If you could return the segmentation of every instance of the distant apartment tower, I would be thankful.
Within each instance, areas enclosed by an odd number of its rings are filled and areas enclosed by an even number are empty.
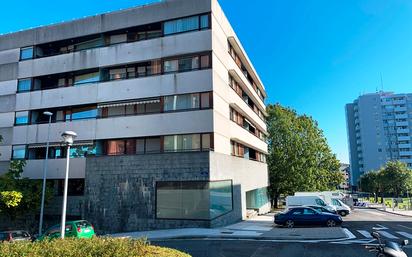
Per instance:
[[[48,169],[48,180],[54,184],[56,196],[46,209],[47,217],[58,221],[60,216],[66,149],[61,142],[61,133],[66,130],[75,131],[78,135],[71,151],[68,216],[74,219],[89,219],[99,231],[108,232],[180,227],[211,227],[232,223],[245,218],[247,209],[252,209],[262,213],[270,210],[266,189],[268,184],[265,109],[266,90],[240,42],[216,0],[167,0],[162,2],[0,36],[0,134],[4,139],[0,146],[0,171],[6,170],[11,160],[22,159],[28,160],[23,175],[33,179],[41,179],[47,139],[48,118],[43,115],[44,111],[52,112]]]
[[[406,163],[408,167],[412,167],[411,127],[412,123],[412,94],[395,94],[391,92],[378,92],[363,95],[359,97],[352,103],[346,105],[346,114],[348,138],[350,157],[351,185],[357,187],[360,176],[366,172],[379,169],[388,161],[393,160],[399,160]]]
[[[344,181],[339,185],[339,189],[344,190],[349,190],[351,189],[350,184],[350,166],[349,164],[341,163],[340,166],[339,170],[341,173],[344,179]]]

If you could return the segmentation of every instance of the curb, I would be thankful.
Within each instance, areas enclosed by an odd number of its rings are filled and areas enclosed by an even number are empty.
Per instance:
[[[392,214],[404,217],[407,217],[412,218],[412,215],[409,215],[398,213],[388,211],[373,207],[369,207],[366,209],[371,209],[380,211],[381,212]]]

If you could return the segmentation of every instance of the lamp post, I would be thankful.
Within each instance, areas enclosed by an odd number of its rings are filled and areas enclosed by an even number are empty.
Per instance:
[[[42,235],[43,218],[44,210],[45,193],[46,187],[46,182],[48,163],[49,148],[50,130],[51,124],[51,120],[53,113],[46,111],[42,113],[49,117],[48,124],[47,140],[46,145],[46,154],[43,166],[43,183],[42,188],[41,207],[40,213],[39,228],[39,233],[38,231],[39,236]]]
[[[68,181],[69,168],[70,152],[70,148],[73,144],[74,139],[77,135],[75,132],[71,131],[65,131],[62,135],[64,143],[65,143],[67,147],[66,160],[66,164],[65,181],[64,185],[63,204],[62,208],[61,227],[61,238],[64,239],[65,233],[66,210],[67,202]]]

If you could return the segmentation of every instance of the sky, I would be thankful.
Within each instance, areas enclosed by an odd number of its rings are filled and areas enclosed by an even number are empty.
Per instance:
[[[402,93],[412,92],[412,1],[408,0],[263,0],[256,1],[236,0],[219,0],[221,5],[265,85],[268,95],[267,103],[278,103],[296,109],[298,113],[310,115],[316,120],[323,131],[333,151],[342,162],[349,162],[344,106],[362,94],[381,90]],[[158,0],[73,0],[69,2],[46,0],[21,0],[19,1],[4,1],[0,10],[0,34],[73,19],[151,2]]]

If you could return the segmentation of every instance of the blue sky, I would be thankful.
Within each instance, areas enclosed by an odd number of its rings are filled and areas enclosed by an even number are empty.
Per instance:
[[[361,93],[373,92],[381,89],[380,74],[383,78],[383,87],[384,91],[405,92],[412,92],[412,0],[268,0],[250,1],[219,0],[222,6],[265,85],[269,95],[268,102],[277,102],[295,109],[300,113],[308,114],[318,121],[334,151],[342,161],[348,162],[348,154],[344,107],[345,103],[351,102]],[[74,0],[67,2],[44,0],[30,1],[5,1],[0,9],[0,34],[14,31],[124,8],[150,2],[149,0],[90,0],[86,1]]]

